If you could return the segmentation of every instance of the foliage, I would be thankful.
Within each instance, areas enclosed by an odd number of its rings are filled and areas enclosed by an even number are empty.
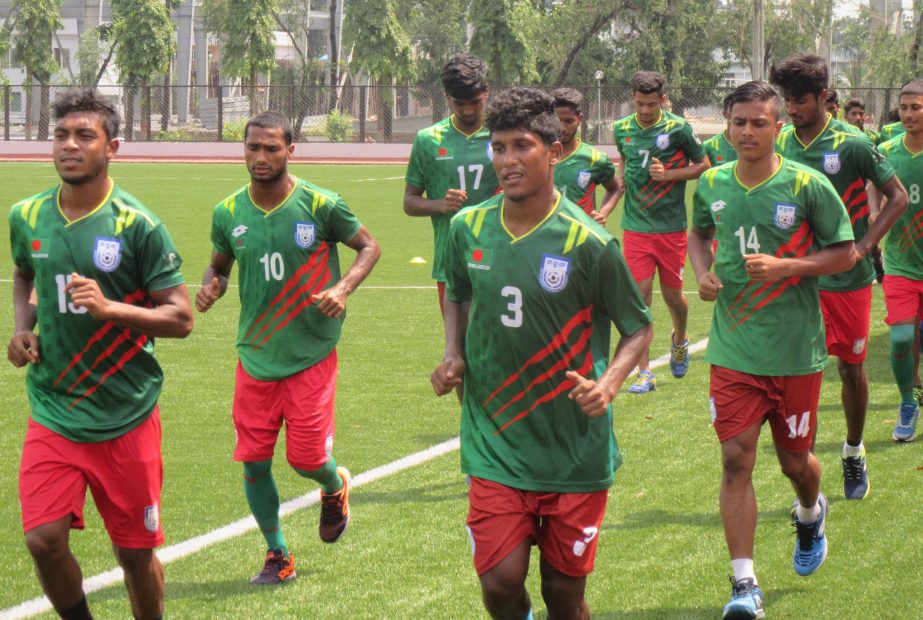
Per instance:
[[[226,142],[243,143],[245,129],[248,119],[239,119],[231,121],[225,121],[223,124],[222,139]]]
[[[485,60],[489,66],[491,81],[500,85],[528,84],[538,80],[534,47],[529,43],[528,28],[535,18],[535,8],[526,0],[472,0],[469,7],[468,20],[473,29],[470,44],[470,51]]]
[[[115,62],[120,72],[120,79],[131,87],[146,83],[155,75],[166,71],[174,52],[175,46],[174,30],[167,7],[162,0],[112,0],[113,28],[113,36],[116,42]]]
[[[407,82],[413,80],[416,74],[411,47],[411,40],[397,16],[397,0],[370,0],[362,2],[351,2],[346,4],[346,13],[344,17],[344,48],[352,50],[351,69],[356,70],[363,70],[375,78],[383,85],[389,85],[395,80]]]
[[[202,7],[205,21],[210,31],[217,35],[221,44],[221,69],[226,75],[238,77],[251,78],[258,72],[268,71],[274,66],[275,52],[273,31],[276,27],[276,13],[278,6],[277,0],[205,0]]]
[[[352,117],[348,113],[335,109],[327,115],[325,134],[330,141],[336,143],[352,142],[353,137],[352,124]]]
[[[0,31],[0,51],[12,50],[14,62],[26,69],[28,73],[41,83],[46,84],[59,67],[53,56],[51,41],[55,32],[64,27],[60,15],[61,0],[13,0],[9,16]]]
[[[429,85],[438,84],[442,68],[453,55],[466,50],[466,8],[465,3],[436,0],[398,0],[397,10],[400,22],[408,24],[407,31],[412,39],[415,66],[419,84]]]

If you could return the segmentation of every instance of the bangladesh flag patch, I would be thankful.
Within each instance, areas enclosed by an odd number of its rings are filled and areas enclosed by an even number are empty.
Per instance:
[[[467,265],[470,269],[485,270],[490,270],[491,268],[493,257],[493,251],[489,249],[475,248],[470,251],[468,258]]]

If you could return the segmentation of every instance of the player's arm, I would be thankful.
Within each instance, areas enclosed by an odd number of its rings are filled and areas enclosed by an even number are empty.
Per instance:
[[[455,302],[447,297],[444,301],[445,349],[443,360],[432,373],[431,380],[435,393],[439,396],[445,395],[462,384],[466,365],[464,351],[464,339],[468,320],[469,304],[464,302]]]
[[[876,193],[880,193],[885,199],[884,206],[877,212],[876,217],[871,219],[873,197],[869,195],[869,206],[870,212],[869,227],[865,235],[856,244],[857,260],[864,258],[872,248],[876,246],[883,237],[898,220],[907,208],[909,201],[907,192],[900,180],[895,174],[883,184],[876,187]]]
[[[723,285],[719,277],[711,271],[713,260],[712,244],[715,233],[715,228],[702,229],[693,225],[690,229],[687,250],[697,280],[699,297],[704,301],[714,301]]]
[[[317,308],[328,317],[337,318],[343,314],[348,297],[365,279],[379,259],[381,254],[381,250],[376,240],[365,227],[361,226],[356,234],[343,243],[358,253],[355,260],[345,275],[333,286],[315,295],[315,299],[319,301]]]
[[[617,171],[610,179],[602,184],[606,191],[603,197],[602,202],[598,211],[600,218],[596,218],[602,226],[605,222],[625,192],[624,181],[620,174]]]
[[[747,275],[754,281],[770,282],[786,278],[801,276],[816,277],[847,271],[853,267],[857,256],[854,242],[850,240],[836,243],[823,248],[817,252],[802,257],[780,258],[764,254],[747,254],[743,256]]]
[[[8,345],[8,359],[16,367],[21,367],[28,363],[39,363],[39,336],[33,332],[37,321],[37,307],[34,294],[34,274],[28,274],[15,267],[13,274],[13,293],[15,324],[14,334]]]
[[[707,156],[703,156],[698,162],[691,163],[687,166],[680,168],[666,169],[662,162],[656,157],[651,159],[651,163],[649,167],[649,175],[654,181],[678,182],[698,179],[711,165]]]
[[[73,273],[70,281],[65,287],[65,292],[70,294],[73,304],[87,309],[91,316],[102,321],[109,321],[153,337],[163,337],[184,338],[192,331],[194,319],[186,285],[183,284],[147,293],[153,302],[153,307],[142,307],[112,300],[105,297],[96,281]]]
[[[208,311],[216,301],[226,293],[228,282],[233,266],[234,260],[232,256],[213,250],[211,261],[203,274],[202,285],[196,295],[195,304],[198,311],[203,313]]]
[[[424,197],[424,189],[407,183],[405,187],[403,202],[404,211],[407,215],[414,216],[450,215],[458,211],[464,204],[467,199],[467,191],[460,189],[449,189],[445,197],[435,200]]]

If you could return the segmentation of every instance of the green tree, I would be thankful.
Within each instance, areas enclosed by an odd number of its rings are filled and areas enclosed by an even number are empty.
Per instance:
[[[536,15],[536,6],[525,0],[472,0],[469,6],[468,20],[473,29],[470,44],[470,51],[483,59],[488,65],[492,82],[501,85],[508,85],[530,83],[538,80],[535,52],[528,38],[529,25],[533,23]]]
[[[60,15],[61,0],[13,0],[10,12],[0,34],[0,48],[12,49],[13,61],[26,69],[27,75],[26,102],[26,138],[31,140],[31,129],[34,124],[31,86],[34,79],[40,84],[40,112],[37,133],[38,140],[45,140],[48,136],[49,110],[49,80],[59,68],[52,51],[52,39],[56,31],[64,27]]]

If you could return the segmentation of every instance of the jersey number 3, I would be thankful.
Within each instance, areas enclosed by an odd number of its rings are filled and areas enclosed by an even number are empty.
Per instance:
[[[517,328],[521,326],[523,317],[522,312],[522,294],[519,288],[511,286],[504,286],[501,291],[501,296],[510,300],[507,306],[507,313],[500,316],[501,322],[504,326],[512,328]]]

